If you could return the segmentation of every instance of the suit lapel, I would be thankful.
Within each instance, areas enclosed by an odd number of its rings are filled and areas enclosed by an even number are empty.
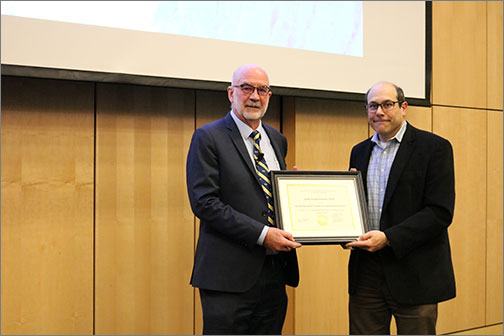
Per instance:
[[[408,123],[407,128],[391,168],[388,180],[387,187],[382,208],[385,209],[393,194],[399,180],[399,179],[415,148],[415,143],[416,133],[415,128]]]
[[[363,147],[364,152],[362,156],[358,156],[361,161],[362,162],[358,162],[357,167],[351,167],[361,171],[364,187],[367,196],[367,175],[368,167],[372,151],[375,144],[369,139],[368,139],[366,143],[364,149]]]
[[[241,157],[244,161],[259,185],[261,185],[257,175],[256,170],[251,161],[250,157],[240,133],[235,123],[230,114],[231,112],[226,115],[225,121],[225,125],[229,131],[230,138],[237,150]]]

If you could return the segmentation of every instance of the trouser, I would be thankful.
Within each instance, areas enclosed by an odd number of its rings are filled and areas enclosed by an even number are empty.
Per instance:
[[[437,304],[419,305],[412,306],[400,305],[395,302],[389,295],[382,295],[382,293],[361,292],[360,295],[351,295],[349,304],[350,324],[350,335],[390,335],[390,330],[391,316],[394,316],[396,323],[398,335],[436,335]]]
[[[385,335],[390,334],[390,328],[391,318],[393,315],[396,322],[397,334],[404,334],[413,335],[417,334],[426,335],[432,335],[436,334],[436,326],[438,311],[438,304],[410,305],[403,305],[396,302],[392,296],[388,287],[378,258],[374,256],[370,256],[359,269],[359,278],[356,285],[356,290],[354,294],[350,296],[349,302],[350,334],[359,335]]]
[[[203,313],[203,334],[238,335],[280,335],[282,330],[287,308],[287,299],[284,273],[278,256],[267,256],[259,278],[251,289],[243,293],[234,293],[200,289],[200,294]]]

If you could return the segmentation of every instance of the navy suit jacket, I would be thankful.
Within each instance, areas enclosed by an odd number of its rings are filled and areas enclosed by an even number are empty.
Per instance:
[[[256,243],[265,225],[268,225],[266,199],[260,184],[254,167],[236,124],[228,112],[225,118],[206,125],[196,130],[193,135],[188,155],[186,171],[188,194],[193,213],[200,219],[200,228],[191,282],[194,287],[229,292],[244,292],[251,288],[259,278],[267,250]],[[263,127],[266,131],[273,147],[281,169],[286,169],[285,158],[287,150],[287,140],[280,132],[263,123]],[[280,253],[287,285],[297,286],[299,277],[296,252]]]
[[[448,228],[452,221],[455,199],[453,153],[451,144],[446,140],[434,134],[420,130],[409,123],[391,168],[385,194],[379,229],[385,233],[391,245],[377,251],[389,289],[395,300],[402,304],[412,305],[436,303],[455,297],[455,282],[448,233]],[[349,166],[362,172],[364,185],[367,181],[367,170],[374,143],[368,139],[353,147]],[[355,283],[359,275],[359,258],[365,258],[369,252],[362,250],[354,250],[351,254],[349,265],[349,294],[355,293]]]

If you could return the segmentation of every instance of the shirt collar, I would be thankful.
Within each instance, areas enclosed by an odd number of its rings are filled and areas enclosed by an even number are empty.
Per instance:
[[[401,143],[407,127],[407,122],[405,121],[404,120],[401,126],[401,127],[394,137],[385,142],[381,141],[378,136],[378,133],[375,132],[371,139],[371,141],[379,145],[386,145],[386,143],[393,140],[394,139],[399,143]]]
[[[230,111],[231,115],[236,124],[241,135],[244,140],[247,140],[252,132],[254,131],[251,127],[238,118],[232,110]],[[265,132],[264,128],[262,126],[262,121],[260,121],[257,130],[258,131],[264,136]]]

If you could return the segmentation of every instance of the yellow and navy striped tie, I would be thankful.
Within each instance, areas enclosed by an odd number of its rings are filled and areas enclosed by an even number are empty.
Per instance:
[[[271,226],[275,226],[275,217],[273,203],[271,182],[270,181],[270,170],[269,170],[264,157],[264,154],[261,152],[260,145],[261,134],[256,130],[249,135],[253,138],[254,142],[253,154],[256,167],[256,171],[258,175],[260,183],[266,197],[268,208],[268,221]]]

